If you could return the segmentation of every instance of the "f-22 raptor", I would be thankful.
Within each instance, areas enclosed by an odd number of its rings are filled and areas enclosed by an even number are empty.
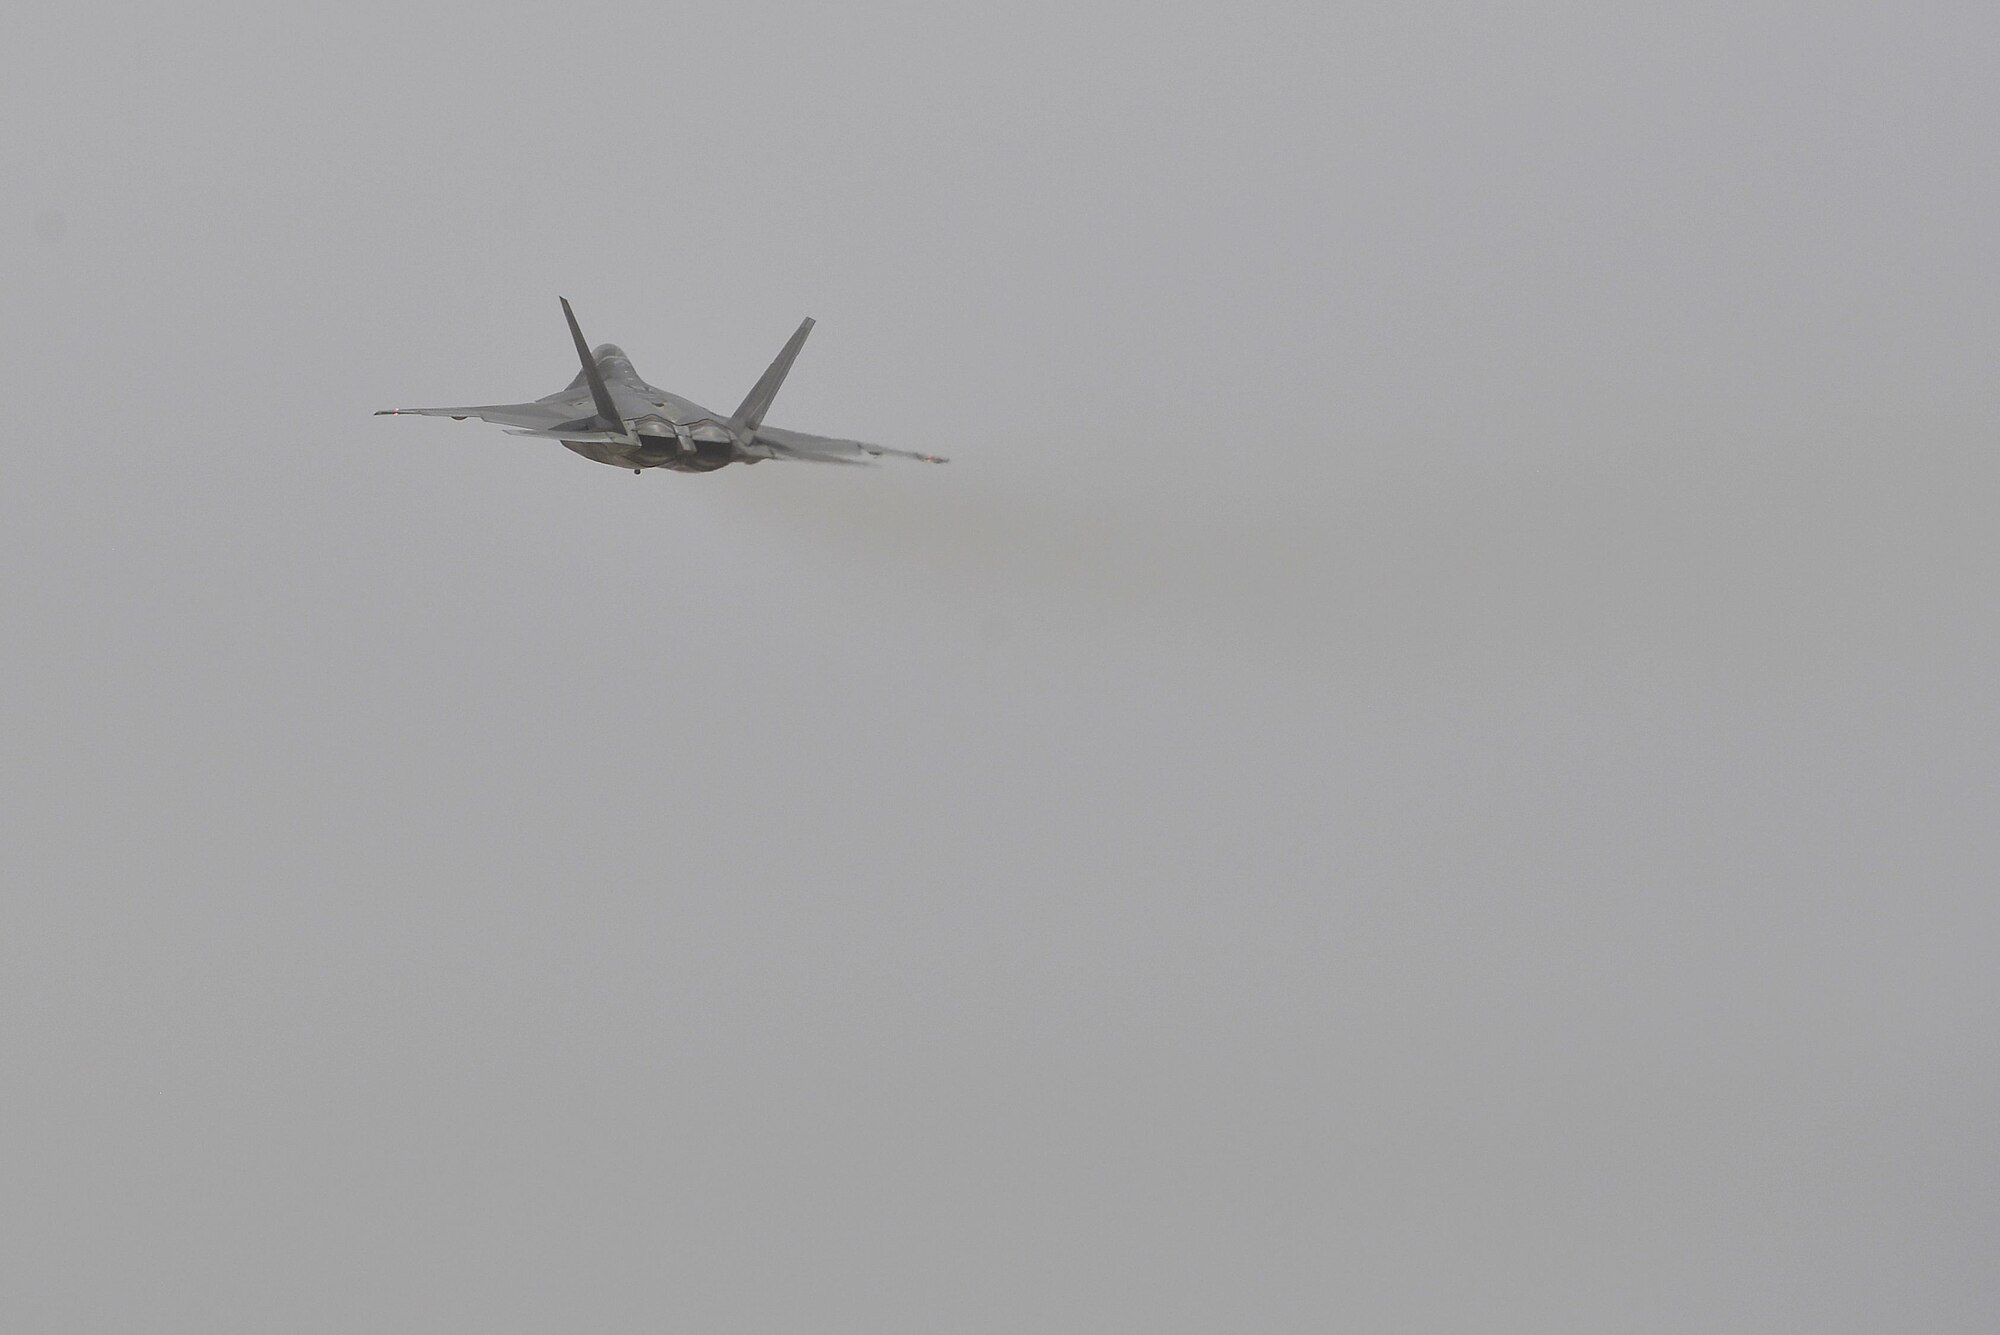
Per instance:
[[[568,301],[559,297],[582,370],[564,390],[529,403],[479,406],[380,410],[376,415],[415,415],[475,418],[509,428],[509,434],[556,441],[587,459],[639,472],[654,468],[693,473],[711,472],[733,463],[755,463],[769,458],[856,465],[884,455],[943,464],[942,457],[766,426],[763,419],[815,322],[807,317],[734,413],[723,416],[643,381],[622,349],[609,343],[589,349]]]

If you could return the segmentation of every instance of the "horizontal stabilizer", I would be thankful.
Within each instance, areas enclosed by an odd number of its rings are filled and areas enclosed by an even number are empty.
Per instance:
[[[566,430],[559,428],[546,429],[509,429],[506,434],[517,436],[577,443],[629,444],[631,439],[626,433],[599,429],[581,430]]]

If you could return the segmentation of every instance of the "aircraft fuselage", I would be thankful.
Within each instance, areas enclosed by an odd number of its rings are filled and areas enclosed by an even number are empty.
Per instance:
[[[640,377],[624,351],[611,343],[589,348],[567,299],[559,299],[581,370],[565,389],[530,402],[382,410],[377,415],[475,418],[506,427],[510,434],[557,442],[590,461],[635,471],[655,469],[689,473],[713,472],[731,463],[781,459],[840,464],[864,463],[886,455],[943,463],[939,456],[764,425],[765,414],[815,322],[808,318],[800,326],[736,411],[725,416],[653,386]]]

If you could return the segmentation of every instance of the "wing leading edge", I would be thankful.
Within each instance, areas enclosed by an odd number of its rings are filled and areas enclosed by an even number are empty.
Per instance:
[[[780,428],[762,427],[756,431],[756,443],[770,448],[773,458],[817,462],[848,463],[866,463],[877,457],[897,457],[932,463],[949,462],[944,457],[912,451],[891,448],[863,441],[825,437]]]
[[[377,411],[375,415],[417,415],[459,419],[474,418],[504,426],[547,429],[577,418],[576,404],[557,401],[542,401],[531,403],[454,407],[397,408]]]

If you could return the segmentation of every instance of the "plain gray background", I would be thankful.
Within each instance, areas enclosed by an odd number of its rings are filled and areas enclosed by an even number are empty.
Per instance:
[[[10,1332],[1049,1331],[1981,1331],[2000,1307],[1995,631],[2000,19],[1991,4],[1612,4],[595,6],[14,6],[0,22],[0,391],[0,707],[0,1327]],[[370,418],[375,407],[532,398],[575,374],[555,296],[656,383],[727,410],[805,314],[821,321],[771,420],[954,456],[949,468],[780,466],[637,478],[477,424]]]

